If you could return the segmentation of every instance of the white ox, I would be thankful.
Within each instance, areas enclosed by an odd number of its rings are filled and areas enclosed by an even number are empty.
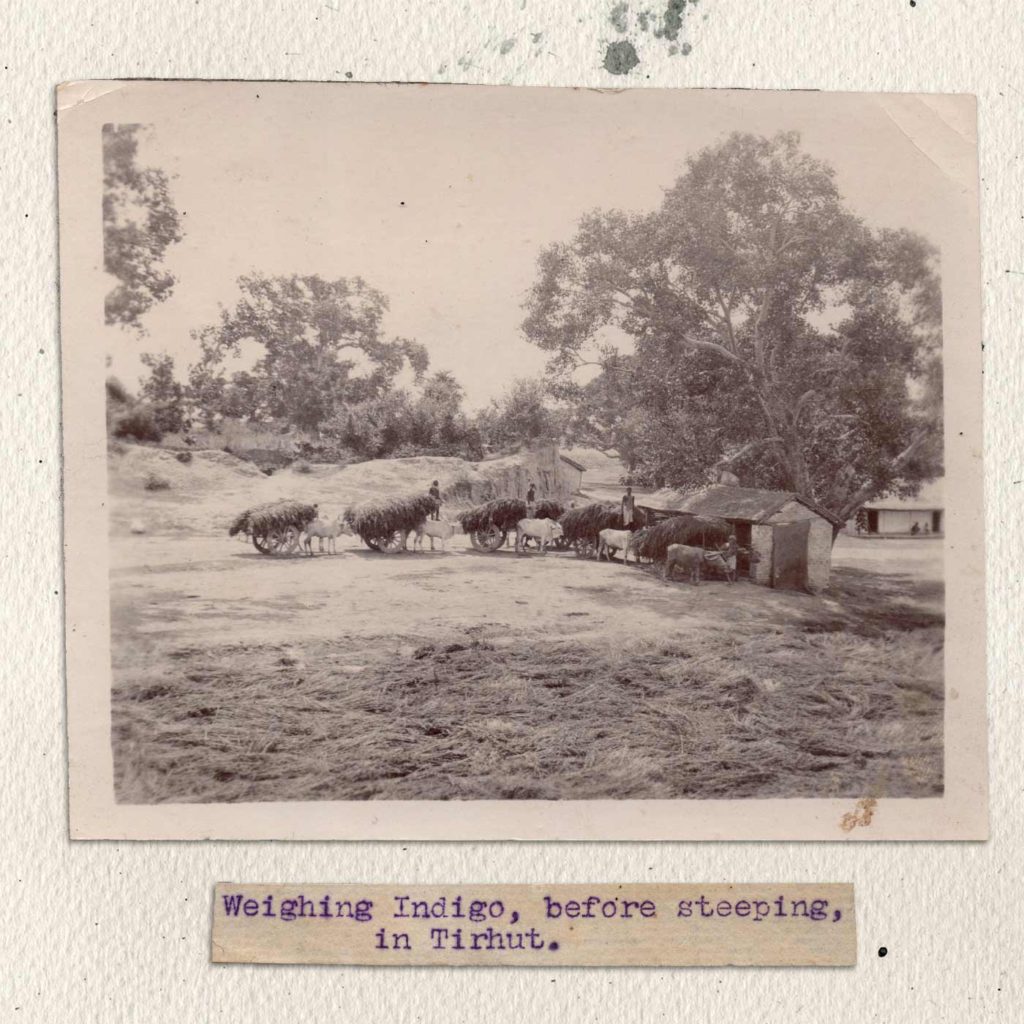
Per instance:
[[[318,518],[306,525],[304,532],[303,544],[308,554],[313,557],[312,540],[316,536],[319,540],[319,552],[324,553],[324,542],[326,538],[329,553],[336,553],[336,538],[340,535],[354,535],[340,514],[335,521],[324,521]]]
[[[431,520],[427,519],[416,530],[416,535],[413,546],[414,552],[418,546],[422,550],[424,536],[429,537],[431,542],[431,551],[435,550],[434,539],[441,540],[441,549],[445,551],[445,543],[458,533],[462,532],[461,524],[439,520]]]
[[[561,525],[556,521],[551,519],[528,519],[524,518],[517,523],[516,528],[515,551],[520,552],[523,548],[523,544],[526,538],[531,538],[537,541],[542,554],[546,554],[548,544],[563,537],[564,531]]]
[[[599,543],[596,557],[599,561],[603,557],[611,560],[613,552],[622,551],[623,566],[627,564],[629,552],[633,550],[638,565],[641,557],[636,549],[639,538],[636,533],[627,530],[605,529],[599,532]]]

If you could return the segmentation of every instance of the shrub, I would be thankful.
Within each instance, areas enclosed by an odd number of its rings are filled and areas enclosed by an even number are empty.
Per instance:
[[[132,399],[124,385],[115,377],[107,377],[106,384],[106,394],[108,403],[111,403],[124,406],[130,404]]]
[[[144,483],[144,488],[148,491],[157,491],[168,490],[172,487],[170,481],[153,473],[148,473]]]
[[[393,451],[388,454],[388,458],[409,458],[430,455],[442,454],[435,449],[409,442],[404,442],[396,447]]]
[[[153,411],[150,407],[143,405],[137,405],[127,411],[116,419],[113,433],[116,438],[131,438],[138,441],[146,441],[159,442],[163,435],[157,424]]]
[[[189,451],[181,451],[176,453],[175,458],[181,463],[187,465],[191,463],[193,459],[192,453]]]

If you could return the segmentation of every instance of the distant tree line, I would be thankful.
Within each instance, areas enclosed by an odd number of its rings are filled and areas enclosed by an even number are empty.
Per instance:
[[[515,381],[483,411],[466,413],[462,386],[447,370],[431,373],[426,349],[415,340],[385,335],[388,298],[359,277],[248,274],[238,279],[238,298],[216,321],[193,331],[200,357],[179,377],[169,354],[143,355],[149,373],[133,397],[116,380],[108,386],[111,433],[144,441],[239,420],[256,430],[303,435],[325,457],[369,459],[422,453],[472,457],[525,445],[568,440],[619,450],[638,483],[699,487],[726,470],[746,485],[798,491],[845,519],[879,493],[911,494],[942,471],[942,317],[938,252],[911,231],[872,228],[846,208],[831,167],[803,151],[796,132],[770,138],[737,133],[695,155],[653,211],[596,210],[582,217],[572,238],[543,249],[521,329],[526,339],[551,354],[545,379]],[[104,132],[106,267],[120,282],[107,299],[107,321],[141,330],[141,315],[168,295],[175,279],[160,266],[167,248],[182,237],[164,174],[137,167],[137,125]],[[229,369],[240,355],[247,368]]]
[[[225,421],[239,421],[259,432],[293,433],[306,438],[305,447],[328,457],[364,459],[427,453],[480,458],[485,451],[556,439],[560,428],[540,381],[514,381],[506,395],[475,416],[465,412],[463,388],[449,371],[429,372],[429,358],[423,346],[410,339],[385,336],[383,325],[388,298],[359,277],[328,280],[318,275],[270,276],[254,272],[239,278],[236,305],[222,310],[217,321],[192,332],[201,355],[180,377],[170,354],[145,352],[140,358],[149,371],[134,394],[116,378],[107,381],[108,423],[111,436],[149,442],[198,430],[215,433]],[[104,170],[103,220],[105,269],[116,280],[105,301],[106,322],[145,336],[144,314],[171,295],[177,279],[165,265],[168,250],[183,238],[180,216],[172,201],[169,176],[160,169],[141,165],[139,147],[152,125],[108,124],[102,130]],[[248,368],[229,372],[229,363],[244,351],[252,357]],[[411,383],[400,387],[399,376],[412,377]]]

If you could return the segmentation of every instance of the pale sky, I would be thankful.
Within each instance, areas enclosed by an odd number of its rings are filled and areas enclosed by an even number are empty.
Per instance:
[[[155,134],[141,152],[142,160],[176,175],[170,186],[185,229],[185,241],[169,249],[166,265],[179,278],[173,297],[146,314],[147,339],[106,328],[114,371],[133,389],[142,371],[137,353],[166,350],[176,357],[180,377],[198,352],[188,332],[215,320],[219,305],[234,305],[238,275],[251,271],[361,277],[390,297],[386,334],[412,337],[427,346],[433,370],[450,369],[464,386],[471,409],[485,404],[514,378],[541,373],[547,356],[521,336],[522,302],[535,276],[536,258],[543,245],[571,238],[580,215],[593,208],[652,209],[684,168],[686,158],[737,129],[762,133],[799,129],[806,150],[832,163],[849,206],[875,226],[908,227],[939,241],[950,186],[942,171],[943,131],[956,131],[910,97],[885,110],[876,97],[847,94],[634,90],[621,92],[490,87],[156,83],[131,86],[128,99],[111,110],[119,119],[152,122]],[[925,142],[917,128],[928,122]]]

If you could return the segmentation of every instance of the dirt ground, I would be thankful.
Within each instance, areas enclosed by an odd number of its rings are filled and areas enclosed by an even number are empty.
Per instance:
[[[840,537],[834,553],[834,586],[822,596],[775,591],[745,582],[666,583],[650,568],[581,560],[570,553],[476,553],[461,536],[442,550],[389,556],[368,551],[354,538],[340,537],[336,556],[271,558],[227,537],[113,537],[111,559],[114,658],[114,751],[119,800],[127,802],[390,798],[404,799],[928,795],[942,791],[942,546],[934,541],[871,541]]]

